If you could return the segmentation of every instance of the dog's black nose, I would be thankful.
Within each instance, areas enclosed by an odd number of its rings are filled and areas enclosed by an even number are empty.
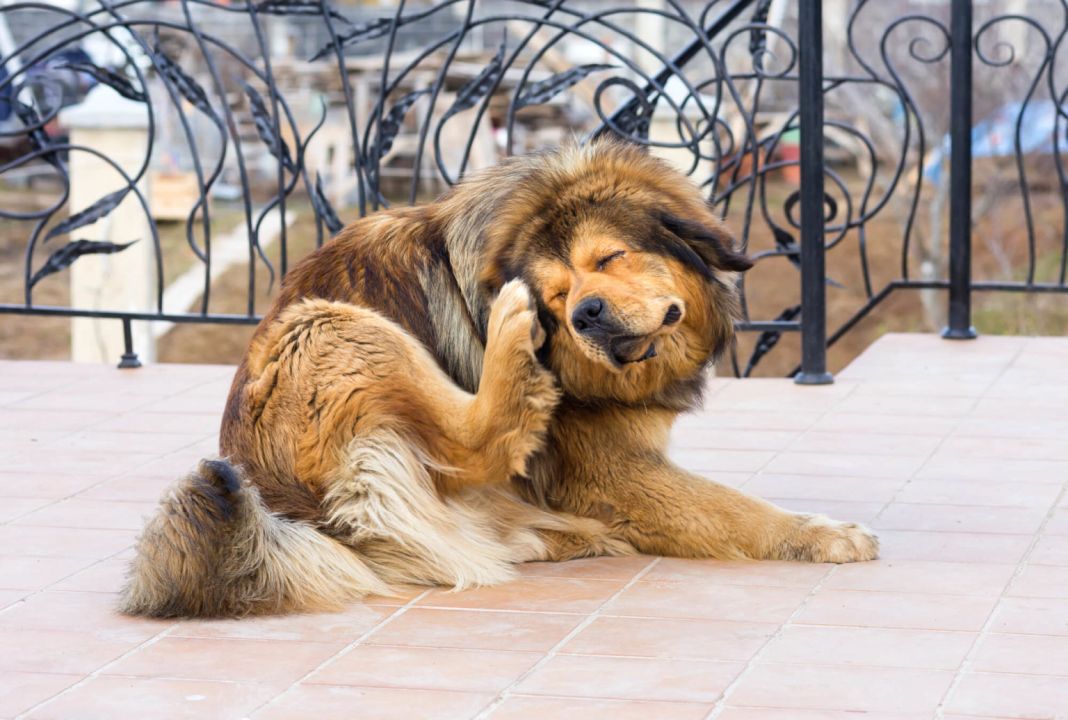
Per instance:
[[[588,297],[580,302],[573,312],[572,317],[572,323],[575,329],[580,332],[587,332],[600,328],[604,307],[604,303],[599,297]]]

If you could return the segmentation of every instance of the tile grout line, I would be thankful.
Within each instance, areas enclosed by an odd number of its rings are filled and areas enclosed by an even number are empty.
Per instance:
[[[93,592],[81,590],[65,590],[55,589],[55,586],[83,572],[115,558],[130,549],[132,545],[123,548],[105,557],[96,560],[84,567],[78,569],[44,586],[30,591],[20,599],[0,610],[0,616],[18,607],[31,598],[48,591],[59,592]],[[63,556],[28,556],[32,557],[65,557]],[[21,592],[21,589],[15,589],[16,592]]]
[[[905,490],[917,479],[917,475],[924,469],[943,446],[946,441],[964,418],[956,418],[952,428],[948,433],[944,434],[926,456],[921,464],[906,478],[904,482],[883,505],[880,509],[871,519],[871,524],[874,525],[888,508],[893,505]]]
[[[987,387],[976,397],[971,397],[972,405],[968,412],[957,418],[953,418],[953,424],[930,451],[922,463],[909,475],[904,484],[899,487],[892,498],[884,504],[871,520],[874,524],[897,499],[916,478],[942,448],[946,440],[952,437],[960,425],[969,415],[990,388],[1004,375],[1008,368],[1019,356],[1023,348],[1017,350],[1015,355],[1002,367],[1001,371],[988,382]]]
[[[20,408],[14,407],[23,402],[51,393],[66,390],[77,383],[92,381],[87,372],[85,376],[71,377],[67,380],[45,390],[41,390],[37,392],[32,392],[26,397],[4,406],[4,410],[15,410],[32,411],[35,409]]]
[[[722,714],[730,697],[746,677],[751,674],[760,660],[766,653],[771,646],[786,630],[805,609],[816,594],[824,585],[837,569],[838,565],[832,565],[820,580],[813,586],[809,592],[785,621],[780,626],[750,658],[741,671],[724,689],[711,711],[705,716],[704,720],[714,720]]]
[[[33,399],[46,394],[67,388],[67,386],[72,385],[81,379],[72,379],[68,382],[65,382],[47,390],[42,390],[38,392],[32,393],[27,397],[3,406],[0,410],[5,411],[15,410],[17,412],[19,408],[13,407],[19,403]],[[60,431],[58,436],[55,440],[63,440],[79,432],[84,432],[85,428],[84,425],[81,429],[75,430]],[[12,518],[0,524],[6,524],[12,520],[22,515]],[[19,453],[15,453],[17,458]]]
[[[512,692],[519,684],[557,656],[559,650],[577,635],[591,625],[597,618],[601,617],[605,608],[612,602],[637,583],[655,567],[663,558],[655,557],[651,562],[638,572],[617,591],[599,605],[593,612],[589,614],[558,642],[552,647],[531,667],[498,693],[494,699],[478,713],[473,716],[473,720],[484,720],[497,708],[510,697]]]
[[[212,435],[207,435],[166,453],[156,455],[151,459],[119,474],[104,476],[100,481],[58,498],[54,498],[42,506],[0,522],[0,526],[9,525],[36,512],[50,508],[102,486],[109,482],[134,476],[139,470],[152,463],[183,451],[203,441]],[[70,435],[86,432],[86,428],[70,432]],[[138,501],[104,500],[101,502],[140,502]],[[125,530],[125,528],[75,528],[79,529],[114,529]],[[185,475],[179,474],[171,483],[178,482]],[[71,527],[69,526],[39,526],[43,527]],[[157,506],[164,495],[156,501]]]
[[[247,719],[252,715],[270,706],[290,692],[310,677],[349,653],[378,631],[403,615],[431,592],[434,588],[428,588],[417,595],[401,606],[397,608],[393,612],[332,655],[295,680],[287,687],[246,713],[242,719]]]
[[[158,395],[154,394],[143,395],[146,399],[144,403],[131,407],[116,413],[110,413],[111,417],[90,422],[76,430],[64,431],[56,440],[62,439],[78,433],[92,431],[103,423],[115,418],[133,414],[153,414],[143,412],[144,408],[157,402],[164,401],[179,397],[190,391],[233,374],[235,367],[225,375],[214,376],[176,390]],[[18,403],[51,393],[69,390],[73,385],[88,382],[92,382],[93,378],[86,375],[72,378],[46,390],[38,392],[0,409],[27,412],[41,411],[48,412],[62,412],[67,411],[86,412],[78,408],[23,408],[15,407]],[[137,396],[139,393],[126,393]]]
[[[807,434],[812,432],[812,428],[824,418],[828,417],[832,410],[846,401],[860,386],[859,382],[853,382],[852,387],[828,407],[817,413],[816,419],[787,444],[785,448],[771,451],[771,455],[765,463],[749,474],[749,478],[735,488],[737,490],[742,490],[755,479],[764,476],[764,472],[773,461],[785,452],[798,452],[790,449],[804,438]],[[817,476],[822,473],[812,473]],[[780,506],[776,501],[775,506]],[[791,513],[797,511],[786,511]]]
[[[953,419],[952,427],[945,433],[927,455],[923,463],[907,478],[905,482],[883,506],[872,519],[873,525],[882,515],[913,482],[917,477],[960,426],[971,414],[979,402],[986,394],[1009,369],[1023,351],[1025,345],[1021,345],[1001,369],[987,384],[977,397],[972,398],[972,405],[967,413]]]
[[[954,674],[949,686],[943,694],[932,716],[934,720],[943,720],[945,712],[945,704],[952,696],[963,680],[964,675],[973,662],[998,613],[999,608],[1003,600],[1025,568],[1027,560],[1031,555],[1045,528],[1065,494],[1064,485],[1051,505],[1039,527],[1032,534],[1032,539],[1027,548],[1017,563],[1012,575],[1006,583],[971,645]],[[993,380],[986,387],[976,401],[976,406],[1009,370],[1023,353],[1029,343],[1025,342],[1016,351]],[[961,418],[950,432],[951,436],[965,418]]]
[[[1058,510],[1060,504],[1068,494],[1068,485],[1065,485],[1051,506],[1039,528],[1035,531],[1032,541],[1017,565],[1015,571],[1003,588],[983,625],[954,675],[953,679],[935,710],[934,720],[943,720],[945,713],[945,705],[962,682],[964,676],[972,666],[983,642],[989,636],[1002,604],[1019,578],[1028,567],[1028,560],[1042,537],[1044,530]]]
[[[40,708],[49,704],[81,687],[99,676],[112,666],[144,648],[152,646],[169,635],[180,623],[176,621],[151,637],[127,650],[86,675],[80,680],[72,685],[25,710],[15,716],[14,720],[20,720]]]
[[[963,423],[974,411],[979,403],[1022,354],[1026,346],[1025,342],[1018,347],[1011,357],[973,400],[968,412],[954,419],[952,426],[942,436],[923,462],[872,519],[874,525],[886,511],[917,478],[920,473]],[[983,631],[996,613],[1000,601],[999,597],[985,623],[957,672],[933,713],[934,720],[942,720],[944,714],[943,705],[960,681],[961,674],[971,655],[976,649],[983,636]],[[1017,567],[1013,577],[1003,590],[1002,596],[1019,572],[1024,559],[1028,556],[1038,536],[1037,531],[1030,545]]]
[[[812,431],[812,427],[830,414],[834,408],[843,403],[856,392],[859,383],[852,383],[848,391],[820,412],[812,424],[799,433],[786,447],[771,451],[770,457],[758,468],[750,473],[749,478],[736,488],[740,490],[750,483],[754,478],[761,477],[770,464],[784,452],[792,452],[791,447],[802,441],[807,434]]]

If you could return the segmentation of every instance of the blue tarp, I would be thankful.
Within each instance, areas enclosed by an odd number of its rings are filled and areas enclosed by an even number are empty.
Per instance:
[[[972,132],[972,153],[974,158],[1004,157],[1016,154],[1016,124],[1022,109],[1023,117],[1020,126],[1020,153],[1025,154],[1051,154],[1054,150],[1054,135],[1056,127],[1056,106],[1051,100],[1038,100],[1030,102],[1024,110],[1022,102],[1008,103],[974,126]],[[932,152],[924,170],[925,179],[937,184],[942,181],[944,161],[948,161],[950,150],[950,139],[948,134],[943,137],[941,145]],[[1068,150],[1068,141],[1062,139],[1061,152]]]

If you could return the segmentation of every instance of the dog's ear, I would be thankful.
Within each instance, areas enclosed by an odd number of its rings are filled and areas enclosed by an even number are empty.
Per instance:
[[[718,220],[708,223],[697,222],[662,212],[659,216],[659,221],[665,231],[664,238],[666,244],[665,248],[672,256],[696,270],[708,279],[712,276],[712,268],[725,271],[743,272],[753,267],[753,261],[744,254],[735,250],[731,236],[721,225]]]

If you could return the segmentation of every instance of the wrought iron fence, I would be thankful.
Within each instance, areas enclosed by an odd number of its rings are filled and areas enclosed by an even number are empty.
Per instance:
[[[1063,164],[1068,88],[1062,77],[1068,0],[1049,0],[1037,15],[992,12],[976,25],[970,0],[905,12],[907,2],[807,0],[796,5],[775,0],[669,1],[637,5],[549,0],[404,2],[374,12],[329,0],[182,1],[98,0],[78,11],[39,1],[0,5],[9,40],[0,60],[0,179],[11,192],[30,182],[43,183],[51,199],[27,210],[0,200],[0,217],[23,238],[21,298],[0,304],[0,313],[107,318],[124,323],[127,366],[137,365],[130,330],[132,321],[254,324],[275,282],[292,264],[286,217],[296,206],[312,215],[317,245],[341,228],[343,221],[394,203],[416,202],[500,153],[520,152],[552,136],[545,128],[573,127],[584,140],[609,132],[669,156],[699,182],[759,265],[785,268],[797,282],[797,300],[757,316],[763,289],[756,279],[741,281],[745,300],[740,330],[756,334],[745,358],[735,358],[736,372],[747,376],[785,333],[801,332],[801,352],[795,376],[802,383],[828,382],[826,349],[898,289],[949,290],[947,338],[972,337],[970,302],[973,291],[1068,292],[1068,179]],[[1022,204],[1026,251],[1023,277],[972,280],[973,146],[985,142],[975,128],[973,66],[1015,69],[1009,84],[1019,90],[1005,155],[1015,164],[1010,179]],[[87,238],[124,202],[135,202],[145,217],[151,246],[154,304],[140,309],[57,306],[36,303],[35,288],[85,255],[123,253],[128,245]],[[181,228],[202,286],[195,307],[164,307],[165,278],[178,250],[166,248],[142,182],[158,158],[165,117],[170,143],[192,183]],[[60,110],[79,99],[84,86],[100,86],[143,108],[147,119],[143,160],[132,170],[62,135]],[[228,196],[247,238],[244,313],[219,313],[213,293],[217,204]],[[80,153],[100,158],[122,179],[119,188],[71,212],[71,159]],[[1029,164],[1037,156],[1052,160],[1052,193],[1060,202],[1057,243],[1038,242]],[[949,234],[941,233],[933,213],[926,250],[948,244],[948,268],[933,275],[916,249],[920,210],[948,195]],[[859,302],[828,331],[827,294],[840,288],[827,266],[849,255]],[[329,172],[330,160],[311,160],[323,127],[342,130],[345,173]],[[917,87],[949,99],[948,128],[941,138]],[[872,265],[872,248],[891,234],[899,247],[896,269]],[[1008,25],[1029,34],[1030,60],[1000,34]],[[266,220],[279,216],[280,237],[269,247],[262,240]],[[834,46],[823,43],[830,22],[837,28]],[[896,222],[872,229],[894,210]]]

